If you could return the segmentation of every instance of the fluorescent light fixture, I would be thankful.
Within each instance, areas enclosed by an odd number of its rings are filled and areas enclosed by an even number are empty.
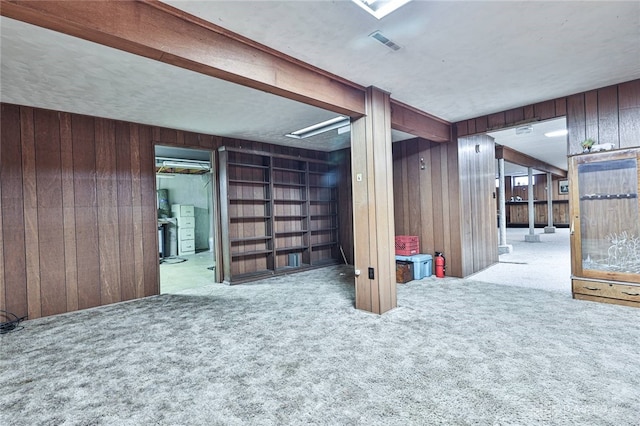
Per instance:
[[[210,164],[207,162],[196,161],[184,160],[163,160],[161,166],[167,168],[177,168],[197,170],[210,170]]]
[[[287,134],[284,136],[296,139],[301,139],[306,138],[330,131],[335,129],[339,129],[350,125],[350,117],[339,116],[326,121],[297,130]]]
[[[169,173],[157,173],[156,176],[158,178],[174,178],[175,176],[175,174]]]
[[[561,129],[563,130],[558,130],[545,133],[544,132],[544,136],[551,138],[553,137],[557,137],[564,136],[568,134],[568,130],[566,129]]]
[[[410,1],[411,0],[351,0],[372,15],[379,20],[396,10]]]

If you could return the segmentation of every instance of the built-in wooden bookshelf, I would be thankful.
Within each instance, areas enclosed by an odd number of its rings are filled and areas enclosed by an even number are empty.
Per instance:
[[[340,257],[338,237],[338,199],[335,164],[324,161],[263,152],[221,147],[219,151],[220,164],[223,270],[225,282],[236,283],[274,274],[306,269],[336,263]]]

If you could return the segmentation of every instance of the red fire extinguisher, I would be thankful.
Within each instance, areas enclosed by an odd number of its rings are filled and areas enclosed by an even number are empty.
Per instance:
[[[436,277],[441,278],[445,277],[445,257],[444,257],[442,252],[435,252],[435,269]]]

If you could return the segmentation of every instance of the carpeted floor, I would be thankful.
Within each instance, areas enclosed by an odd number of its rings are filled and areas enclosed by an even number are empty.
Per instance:
[[[637,425],[640,403],[640,309],[572,300],[568,294],[449,278],[432,277],[398,286],[398,308],[380,317],[353,309],[353,281],[346,267],[333,267],[231,287],[218,284],[173,295],[165,295],[26,322],[23,330],[0,336],[0,424],[15,425],[376,425],[474,424],[479,425]]]

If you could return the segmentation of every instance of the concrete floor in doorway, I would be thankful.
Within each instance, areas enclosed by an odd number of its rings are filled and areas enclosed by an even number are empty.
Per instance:
[[[540,236],[540,242],[525,242],[525,235],[529,233],[529,228],[507,228],[507,244],[513,245],[513,252],[498,256],[500,262],[467,278],[474,280],[497,284],[546,290],[571,294],[570,237],[568,228],[557,228],[555,233],[545,234],[542,228],[535,228],[535,234]]]
[[[213,252],[203,251],[192,255],[185,255],[163,259],[165,260],[160,263],[160,294],[177,293],[183,290],[197,288],[214,283],[214,270],[208,269],[214,265],[213,256]]]

